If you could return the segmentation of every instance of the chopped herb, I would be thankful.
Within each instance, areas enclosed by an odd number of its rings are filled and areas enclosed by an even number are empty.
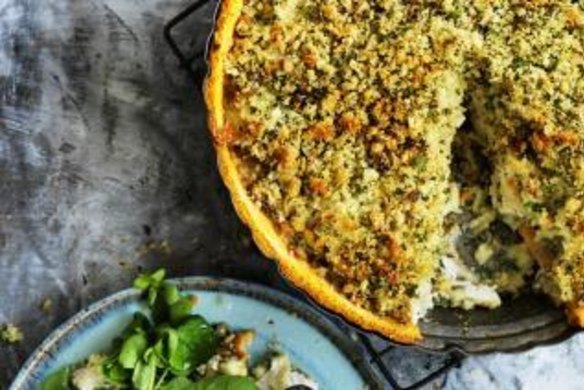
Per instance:
[[[10,344],[14,344],[19,342],[23,340],[24,336],[22,331],[16,326],[12,324],[8,323],[3,326],[0,330],[0,341]]]
[[[40,303],[39,308],[42,311],[46,313],[50,311],[51,310],[53,306],[53,302],[50,298],[46,298]]]
[[[419,170],[425,170],[428,162],[428,157],[425,155],[418,155],[414,160],[414,167]]]

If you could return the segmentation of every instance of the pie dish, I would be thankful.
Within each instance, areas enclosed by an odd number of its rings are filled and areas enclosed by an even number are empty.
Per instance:
[[[240,217],[249,225],[257,244],[266,255],[276,260],[285,276],[322,305],[366,329],[376,331],[399,342],[412,343],[422,338],[417,322],[432,305],[465,308],[500,306],[502,296],[515,296],[532,286],[566,308],[572,323],[583,325],[584,281],[584,4],[567,1],[356,1],[341,0],[318,3],[301,0],[261,1],[223,0],[210,50],[210,70],[205,93],[220,170]]]

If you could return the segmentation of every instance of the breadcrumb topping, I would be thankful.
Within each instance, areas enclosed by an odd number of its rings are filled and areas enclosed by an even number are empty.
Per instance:
[[[236,156],[240,175],[251,198],[274,223],[292,252],[306,261],[350,301],[373,312],[410,323],[423,286],[440,279],[440,259],[451,251],[446,220],[458,195],[451,170],[453,140],[466,117],[472,122],[474,134],[494,168],[487,188],[493,211],[516,231],[525,225],[535,232],[529,239],[544,252],[554,251],[553,260],[541,268],[538,278],[543,289],[564,303],[584,299],[584,6],[582,2],[542,0],[427,0],[409,1],[387,0],[313,2],[306,0],[247,0],[236,26],[233,45],[227,58],[225,88],[226,125],[222,139]],[[476,255],[483,263],[496,252],[484,245]]]

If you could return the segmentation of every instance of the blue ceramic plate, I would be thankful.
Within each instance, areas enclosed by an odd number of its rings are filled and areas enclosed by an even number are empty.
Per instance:
[[[232,280],[198,277],[192,277],[174,280],[182,290],[197,295],[199,302],[195,310],[212,322],[225,322],[235,329],[254,329],[257,335],[251,350],[252,358],[258,358],[271,347],[275,346],[286,353],[294,364],[315,379],[323,390],[376,388],[380,387],[370,367],[363,359],[358,345],[316,310],[284,294],[262,286]],[[92,353],[106,351],[111,342],[130,321],[134,312],[143,308],[139,302],[139,293],[134,290],[125,290],[100,301],[79,313],[52,333],[27,361],[11,386],[11,390],[36,389],[47,375],[64,366],[82,360]]]

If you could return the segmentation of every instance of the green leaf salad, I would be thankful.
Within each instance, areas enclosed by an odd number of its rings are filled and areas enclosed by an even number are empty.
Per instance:
[[[197,299],[193,296],[181,293],[175,285],[165,280],[165,270],[159,270],[151,274],[140,275],[134,282],[134,287],[140,290],[149,309],[147,313],[136,312],[131,322],[115,340],[109,353],[92,355],[84,362],[57,370],[42,382],[40,390],[106,390],[110,389],[165,390],[282,390],[291,388],[318,389],[317,384],[301,372],[293,369],[287,357],[281,354],[273,356],[259,365],[250,368],[247,349],[255,337],[252,331],[231,331],[225,324],[210,324],[202,316],[192,313]]]

